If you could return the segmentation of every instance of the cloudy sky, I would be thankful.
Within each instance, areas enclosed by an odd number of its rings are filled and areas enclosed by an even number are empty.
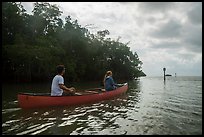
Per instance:
[[[180,2],[176,3],[172,2],[121,2],[115,3],[117,2],[51,2],[51,4],[56,4],[64,14],[60,17],[64,19],[66,16],[70,15],[73,20],[77,19],[79,24],[82,26],[87,26],[91,33],[96,33],[97,31],[106,29],[110,31],[109,37],[116,40],[119,37],[121,37],[120,42],[126,43],[130,41],[129,48],[130,46],[131,51],[136,52],[143,63],[142,70],[149,76],[163,76],[163,67],[166,67],[166,72],[173,75],[176,73],[181,76],[202,76],[202,2]],[[33,9],[33,3],[29,2],[22,2],[22,4],[29,14]]]

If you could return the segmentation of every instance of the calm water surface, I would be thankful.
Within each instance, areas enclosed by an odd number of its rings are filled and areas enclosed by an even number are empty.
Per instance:
[[[128,134],[126,135],[139,134],[160,134],[164,135],[169,134],[175,135],[179,134],[196,135],[202,134],[202,77],[167,77],[166,82],[164,82],[162,77],[145,77],[138,80],[128,82],[129,86],[128,92],[114,99],[80,106],[66,107],[55,107],[24,110],[18,107],[17,96],[17,92],[49,92],[50,84],[23,84],[14,85],[2,84],[2,134],[7,135],[11,134],[18,135],[22,135],[26,134],[33,135],[39,134],[58,135],[95,135],[99,134],[106,135],[106,134],[119,135]],[[98,83],[84,83],[80,85],[76,85],[77,88],[84,89],[92,87],[97,87]]]

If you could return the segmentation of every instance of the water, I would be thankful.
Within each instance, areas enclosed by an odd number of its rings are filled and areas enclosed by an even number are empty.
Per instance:
[[[33,135],[39,134],[58,135],[96,135],[100,134],[104,135],[108,134],[115,135],[133,135],[148,134],[153,135],[157,134],[166,135],[198,135],[202,134],[202,77],[167,77],[166,82],[164,82],[162,77],[145,77],[138,80],[128,82],[129,86],[127,93],[111,100],[98,102],[96,103],[79,106],[67,107],[56,107],[24,110],[18,107],[17,96],[17,92],[34,92],[39,91],[44,92],[50,89],[50,84],[45,84],[3,85],[2,98],[2,134],[7,135],[22,135],[26,134]],[[78,86],[82,89],[89,88],[98,85],[95,83],[85,83]]]

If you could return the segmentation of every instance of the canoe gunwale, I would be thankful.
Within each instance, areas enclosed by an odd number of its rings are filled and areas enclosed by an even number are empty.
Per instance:
[[[117,91],[117,90],[118,89],[128,84],[126,83],[124,83],[123,86],[117,88],[117,89],[111,91],[101,91],[97,93],[93,93],[95,92],[87,94],[75,95],[77,94],[73,95],[69,95],[57,96],[51,96],[51,93],[30,93],[28,92],[29,93],[23,92],[18,93],[18,95],[22,95],[33,96],[38,96],[53,97],[69,97],[80,96],[84,96],[88,95],[97,94],[105,93]],[[85,89],[84,93],[86,91]],[[100,88],[95,88],[98,89]],[[92,89],[87,89],[90,90]],[[82,93],[84,92],[79,92]]]

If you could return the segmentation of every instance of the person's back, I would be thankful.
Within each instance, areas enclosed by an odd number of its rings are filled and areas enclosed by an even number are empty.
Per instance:
[[[57,68],[57,72],[58,74],[53,78],[51,88],[51,96],[58,96],[67,95],[71,95],[75,94],[75,89],[74,87],[68,88],[64,85],[64,80],[63,76],[65,72],[65,68],[64,65],[58,65]]]
[[[107,76],[109,77],[106,77],[105,84],[105,89],[106,91],[110,91],[116,89],[116,88],[113,78],[111,76]]]
[[[116,84],[113,79],[112,76],[112,72],[111,71],[107,71],[107,72],[104,78],[104,87],[106,91],[110,91],[116,89]]]
[[[51,91],[51,96],[61,96],[63,92],[63,88],[62,90],[59,86],[59,84],[64,84],[64,80],[62,76],[61,75],[57,75],[53,78],[52,82]]]

